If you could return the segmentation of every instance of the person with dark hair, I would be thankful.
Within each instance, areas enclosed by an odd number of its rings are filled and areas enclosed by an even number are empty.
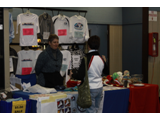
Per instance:
[[[99,107],[103,96],[103,90],[102,77],[102,73],[108,75],[109,73],[108,67],[106,63],[106,59],[104,55],[101,57],[98,51],[100,44],[100,39],[99,37],[95,35],[96,36],[91,36],[88,40],[88,47],[89,51],[86,55],[87,59],[88,77],[89,84],[90,90],[90,92],[92,103],[91,107],[86,109],[86,112],[89,113],[94,113],[98,112]],[[81,84],[80,85],[84,82],[85,74],[85,62],[83,57],[81,64],[77,73],[70,71],[70,77],[75,78],[73,79],[81,80]]]
[[[48,41],[49,45],[47,47],[38,57],[35,68],[35,71],[38,76],[37,84],[38,84],[45,87],[54,88],[57,86],[63,85],[63,79],[61,75],[60,76],[60,71],[62,64],[63,55],[62,54],[58,48],[59,44],[59,37],[57,35],[53,34],[52,33],[49,37]]]

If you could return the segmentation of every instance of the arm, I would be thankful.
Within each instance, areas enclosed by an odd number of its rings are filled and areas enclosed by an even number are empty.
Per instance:
[[[41,52],[39,56],[38,57],[35,67],[35,71],[38,76],[40,74],[42,69],[46,62],[45,61],[46,56],[45,58],[44,53],[44,52]]]

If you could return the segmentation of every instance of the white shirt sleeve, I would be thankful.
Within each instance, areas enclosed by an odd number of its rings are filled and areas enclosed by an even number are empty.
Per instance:
[[[16,73],[17,75],[21,75],[21,71],[22,73],[20,66],[21,68],[20,63],[21,61],[20,58],[21,60],[20,51],[16,54],[18,54],[18,60]]]
[[[88,24],[86,19],[85,17],[85,27],[86,25],[85,32],[85,40],[88,41],[89,37],[89,35]]]
[[[20,15],[20,13],[17,17],[17,23],[16,34],[18,34],[18,27],[21,22]]]
[[[69,31],[70,29],[69,34],[69,38],[71,38],[72,40],[73,36],[73,28],[72,24],[73,20],[73,18],[72,16],[69,20],[70,26]]]

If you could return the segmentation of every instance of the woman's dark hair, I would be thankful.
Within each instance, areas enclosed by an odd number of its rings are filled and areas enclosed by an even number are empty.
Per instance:
[[[55,34],[51,34],[48,39],[48,42],[52,42],[54,39],[58,39],[59,41],[59,37]]]
[[[95,49],[98,50],[100,45],[100,38],[98,36],[94,35],[95,36],[91,36],[88,40],[88,44],[91,49]]]

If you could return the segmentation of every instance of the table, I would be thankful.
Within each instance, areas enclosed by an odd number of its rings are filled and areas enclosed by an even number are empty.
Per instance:
[[[105,91],[104,89],[104,100],[102,104],[103,105],[102,109],[103,113],[126,113],[128,112],[129,96],[129,89],[119,89],[117,90],[109,90]],[[21,91],[16,91],[18,92],[13,92],[13,98],[21,97],[27,99],[29,99],[29,95],[36,94],[34,93],[28,93]],[[37,102],[33,100],[32,103],[32,112],[36,113],[36,104]]]
[[[130,90],[129,103],[129,113],[156,113],[160,112],[159,109],[160,108],[159,105],[159,89],[158,85],[154,84],[143,84],[146,86],[137,87],[133,85],[130,85],[129,90]]]

